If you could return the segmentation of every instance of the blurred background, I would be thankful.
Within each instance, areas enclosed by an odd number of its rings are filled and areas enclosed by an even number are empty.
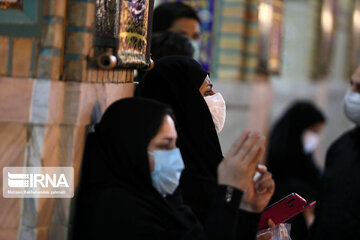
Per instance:
[[[316,154],[316,160],[319,167],[323,167],[326,150],[334,139],[340,135],[344,130],[352,127],[351,123],[344,116],[342,107],[344,95],[349,83],[350,76],[359,62],[358,35],[360,30],[358,1],[349,0],[339,1],[330,1],[308,0],[304,1],[290,0],[254,0],[242,1],[230,0],[216,1],[183,1],[196,9],[201,20],[201,47],[200,62],[211,72],[211,78],[215,83],[215,90],[221,92],[227,102],[227,117],[223,131],[219,135],[224,153],[228,150],[235,139],[245,128],[258,129],[268,133],[272,125],[295,100],[310,100],[323,110],[328,120],[322,135],[322,140]],[[155,0],[155,6],[167,1]]]
[[[183,0],[196,10],[201,20],[200,56],[199,61],[210,72],[215,91],[221,92],[227,102],[227,114],[225,126],[219,136],[223,151],[227,151],[235,139],[246,129],[257,129],[268,135],[272,125],[295,100],[306,99],[314,102],[327,115],[327,123],[321,137],[321,141],[316,153],[317,166],[323,168],[326,149],[344,131],[352,126],[343,113],[343,98],[349,83],[350,75],[360,63],[360,0]],[[117,99],[133,95],[134,67],[107,69],[96,67],[96,57],[108,51],[108,45],[120,35],[114,24],[108,26],[109,31],[98,32],[103,16],[117,16],[119,0],[0,0],[0,166],[74,166],[77,183],[87,127],[97,121],[106,107]],[[66,234],[69,221],[71,199],[7,199],[0,197],[0,239],[67,239]],[[102,4],[112,7],[114,13],[101,8]],[[155,7],[165,1],[154,0]]]

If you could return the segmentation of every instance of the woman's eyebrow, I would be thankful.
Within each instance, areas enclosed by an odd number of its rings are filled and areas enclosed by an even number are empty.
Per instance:
[[[165,137],[160,140],[165,141],[171,142],[171,141],[175,139],[172,137]]]

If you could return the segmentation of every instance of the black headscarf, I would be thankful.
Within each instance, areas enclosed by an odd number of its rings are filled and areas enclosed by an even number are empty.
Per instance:
[[[151,57],[154,61],[167,56],[175,56],[173,55],[181,56],[185,56],[192,57],[195,50],[190,41],[187,37],[180,33],[167,31],[168,32],[161,32],[152,34],[151,47]],[[140,70],[135,80],[140,83],[142,79],[146,72]]]
[[[308,128],[316,124],[325,122],[325,116],[312,103],[304,101],[300,101],[293,104],[278,121],[274,126],[270,136],[267,164],[270,172],[272,172],[275,181],[291,179],[297,179],[309,181],[317,180],[319,173],[313,162],[311,154],[305,154],[303,149],[302,136],[303,132]]]
[[[118,100],[110,106],[103,115],[100,123],[96,125],[95,132],[90,134],[87,138],[83,161],[81,178],[76,203],[73,239],[87,239],[114,238],[118,234],[120,238],[131,239],[139,239],[138,236],[164,236],[164,240],[177,236],[183,230],[194,228],[195,217],[191,218],[191,213],[181,205],[181,199],[164,198],[152,187],[147,149],[149,142],[156,134],[166,114],[172,114],[168,106],[152,100],[137,98]],[[184,218],[184,212],[190,216],[190,218]],[[154,223],[150,227],[149,222]]]
[[[315,165],[311,154],[305,154],[303,149],[302,136],[304,131],[315,124],[325,122],[325,117],[311,102],[300,101],[293,104],[275,124],[270,136],[267,164],[269,170],[272,174],[276,184],[275,192],[271,200],[271,204],[277,201],[291,193],[295,192],[309,201],[315,200],[320,180],[320,171]],[[291,239],[305,239],[307,234],[307,228],[304,216],[301,214],[288,221],[292,224],[291,235]]]
[[[158,100],[171,106],[174,111],[176,122],[176,127],[178,134],[178,140],[177,144],[181,151],[185,165],[181,180],[181,187],[183,194],[185,203],[189,205],[203,223],[206,218],[207,211],[210,206],[217,180],[217,167],[223,158],[219,141],[211,114],[203,97],[200,93],[199,89],[208,74],[198,62],[189,57],[177,56],[171,56],[156,60],[154,69],[146,74],[136,90],[135,95]]]

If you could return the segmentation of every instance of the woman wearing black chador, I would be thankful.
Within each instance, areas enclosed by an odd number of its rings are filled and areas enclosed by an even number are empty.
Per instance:
[[[305,198],[308,202],[316,199],[316,195],[320,179],[320,171],[314,162],[313,155],[319,140],[319,135],[325,122],[325,118],[321,111],[315,107],[312,103],[304,101],[298,101],[291,106],[285,113],[275,124],[270,134],[269,147],[267,161],[267,165],[272,174],[276,184],[275,192],[271,202],[275,202],[289,194],[295,192]],[[301,214],[290,220],[292,224],[291,231],[291,236],[293,240],[301,240],[306,238],[308,231],[305,215]]]

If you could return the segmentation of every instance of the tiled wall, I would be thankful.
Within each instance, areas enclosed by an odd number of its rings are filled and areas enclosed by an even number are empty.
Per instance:
[[[215,10],[216,16],[216,21],[214,36],[215,43],[214,48],[212,71],[214,72],[214,77],[222,81],[242,81],[253,80],[258,61],[257,59],[258,55],[258,0],[225,0],[223,1],[216,1],[216,6]]]
[[[75,184],[78,180],[87,126],[98,121],[101,114],[112,102],[121,98],[133,96],[133,70],[114,70],[108,71],[91,69],[88,60],[92,57],[93,49],[94,1],[78,0],[33,0],[35,9],[28,7],[34,12],[39,11],[39,17],[33,21],[31,26],[34,31],[14,31],[22,28],[21,24],[2,24],[4,14],[0,14],[0,169],[6,166],[73,166],[75,171]],[[10,240],[15,239],[37,240],[48,239],[67,239],[71,199],[16,199],[4,198],[1,190],[0,205],[0,239]],[[0,188],[2,189],[2,171],[0,171]],[[21,17],[27,14],[20,13]],[[39,32],[35,31],[39,27]]]

